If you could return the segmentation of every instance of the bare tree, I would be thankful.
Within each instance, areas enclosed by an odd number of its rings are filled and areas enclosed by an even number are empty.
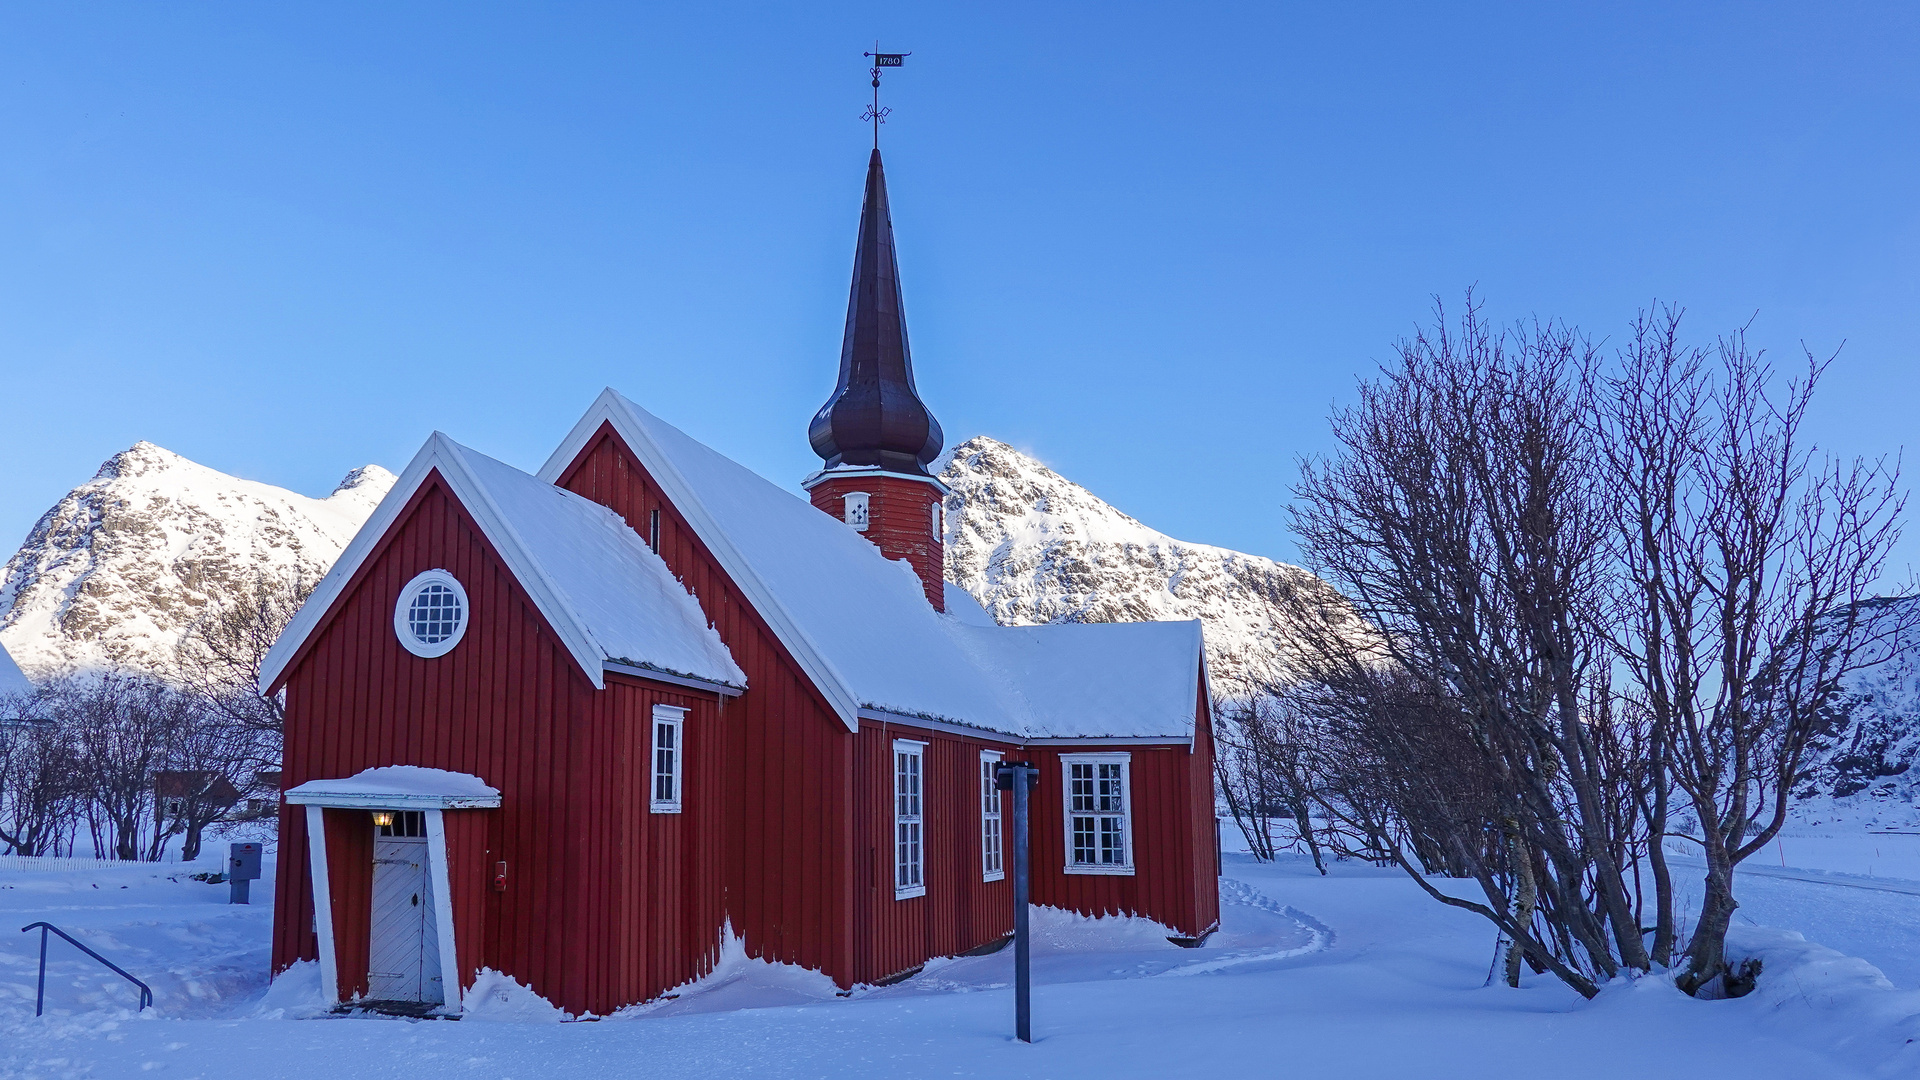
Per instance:
[[[223,716],[200,707],[196,698],[181,698],[175,735],[170,741],[164,760],[165,769],[155,775],[155,812],[157,827],[148,858],[158,858],[171,836],[182,836],[181,859],[189,862],[199,857],[205,828],[225,818],[239,800],[259,742],[257,733],[242,727]]]
[[[1615,645],[1634,676],[1660,765],[1691,805],[1707,865],[1702,905],[1678,983],[1688,993],[1726,993],[1725,936],[1734,911],[1733,868],[1770,842],[1784,824],[1808,739],[1819,733],[1846,673],[1885,659],[1901,632],[1904,607],[1876,609],[1867,599],[1899,534],[1898,463],[1823,460],[1805,440],[1803,425],[1815,386],[1828,363],[1808,354],[1802,374],[1783,384],[1738,330],[1711,351],[1681,344],[1679,311],[1671,307],[1640,316],[1617,369],[1605,379],[1596,420],[1610,485],[1624,496],[1615,548],[1622,579]],[[1656,930],[1655,958],[1666,963],[1677,936],[1665,917]],[[1648,854],[1663,898],[1671,888],[1657,837]],[[1666,791],[1655,788],[1648,808],[1663,833]]]
[[[314,588],[303,576],[281,577],[263,573],[253,579],[250,586],[222,602],[210,606],[190,627],[177,651],[177,665],[183,685],[209,709],[239,730],[255,734],[251,754],[253,768],[278,769],[285,721],[281,697],[260,692],[259,679],[265,656]]]
[[[1222,750],[1217,765],[1221,790],[1256,859],[1271,860],[1279,850],[1274,831],[1276,818],[1292,833],[1292,843],[1305,844],[1319,872],[1327,873],[1313,817],[1318,800],[1317,747],[1322,740],[1305,713],[1290,707],[1286,699],[1271,687],[1227,711],[1216,737]]]
[[[1444,823],[1445,854],[1481,882],[1485,903],[1457,898],[1436,889],[1390,831],[1377,841],[1437,901],[1477,912],[1498,926],[1526,959],[1588,996],[1618,972],[1651,968],[1622,858],[1633,843],[1609,809],[1613,759],[1594,732],[1596,687],[1605,685],[1605,553],[1614,507],[1583,422],[1593,348],[1568,328],[1547,323],[1496,334],[1469,297],[1465,316],[1452,328],[1440,312],[1435,328],[1399,345],[1397,362],[1360,388],[1360,404],[1334,415],[1335,454],[1303,463],[1291,516],[1310,559],[1381,633],[1371,655],[1327,641],[1321,683],[1363,695],[1336,705],[1360,735],[1399,739],[1394,754],[1373,751],[1371,787],[1351,797],[1385,795],[1398,816]],[[1458,761],[1459,777],[1441,785],[1403,768],[1412,753]]]
[[[54,696],[53,717],[71,738],[85,801],[85,815],[97,856],[129,860],[157,858],[165,839],[152,814],[155,774],[166,766],[171,747],[190,730],[194,709],[189,699],[153,678],[121,673],[73,679],[58,689]]]
[[[45,694],[18,694],[0,702],[0,840],[11,854],[28,855],[54,854],[71,841],[80,791],[73,749],[64,731],[47,716],[47,700]]]

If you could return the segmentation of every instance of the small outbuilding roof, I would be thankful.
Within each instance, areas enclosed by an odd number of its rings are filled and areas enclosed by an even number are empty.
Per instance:
[[[620,517],[607,508],[463,446],[437,431],[426,443],[270,651],[262,667],[262,689],[273,688],[415,494],[436,472],[468,512],[597,688],[604,685],[604,667],[615,664],[737,690],[746,686],[745,676],[695,601],[653,550]]]
[[[501,800],[500,792],[474,775],[418,766],[389,766],[367,769],[347,778],[310,780],[285,792],[287,803],[347,808],[391,809],[458,809],[499,807]]]
[[[974,611],[943,615],[927,604],[922,584],[906,562],[889,560],[861,534],[609,390],[604,391],[541,470],[540,480],[554,482],[605,423],[611,425],[852,730],[862,709],[957,723],[1025,738],[1191,738],[1202,677],[1199,621],[1010,628],[985,625]]]

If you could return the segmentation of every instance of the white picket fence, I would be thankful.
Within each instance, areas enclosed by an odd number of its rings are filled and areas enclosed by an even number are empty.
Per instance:
[[[107,868],[179,864],[178,852],[168,851],[158,863],[134,862],[89,858],[54,856],[25,856],[13,854],[0,855],[0,872],[13,871],[27,872],[48,871],[96,870]]]

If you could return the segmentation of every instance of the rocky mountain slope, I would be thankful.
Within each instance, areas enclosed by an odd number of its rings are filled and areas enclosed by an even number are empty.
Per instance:
[[[1278,616],[1284,603],[1302,593],[1331,596],[1331,588],[1309,571],[1262,557],[1175,539],[1148,527],[1009,445],[982,435],[955,446],[939,477],[953,489],[947,501],[946,568],[948,580],[968,590],[1001,624],[1201,619],[1216,692],[1225,697],[1244,697],[1257,682],[1285,677],[1290,636]]]
[[[261,573],[318,581],[394,482],[393,474],[374,464],[352,471],[329,497],[315,500],[271,485],[233,478],[144,441],[106,461],[94,478],[74,489],[40,519],[0,579],[0,641],[29,675],[42,678],[70,671],[117,666],[167,674],[181,635],[211,600],[234,591]]]
[[[1920,766],[1920,596],[1871,600],[1874,621],[1894,638],[1889,647],[1874,649],[1886,659],[1847,676],[1845,694],[1835,707],[1829,729],[1811,741],[1801,782],[1796,786],[1797,815],[1812,821],[1856,820],[1870,827],[1901,828],[1919,824]]]

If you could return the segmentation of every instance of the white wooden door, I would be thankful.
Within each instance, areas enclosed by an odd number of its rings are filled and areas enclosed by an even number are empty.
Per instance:
[[[369,969],[369,999],[444,1003],[428,864],[428,844],[424,837],[375,837]]]

